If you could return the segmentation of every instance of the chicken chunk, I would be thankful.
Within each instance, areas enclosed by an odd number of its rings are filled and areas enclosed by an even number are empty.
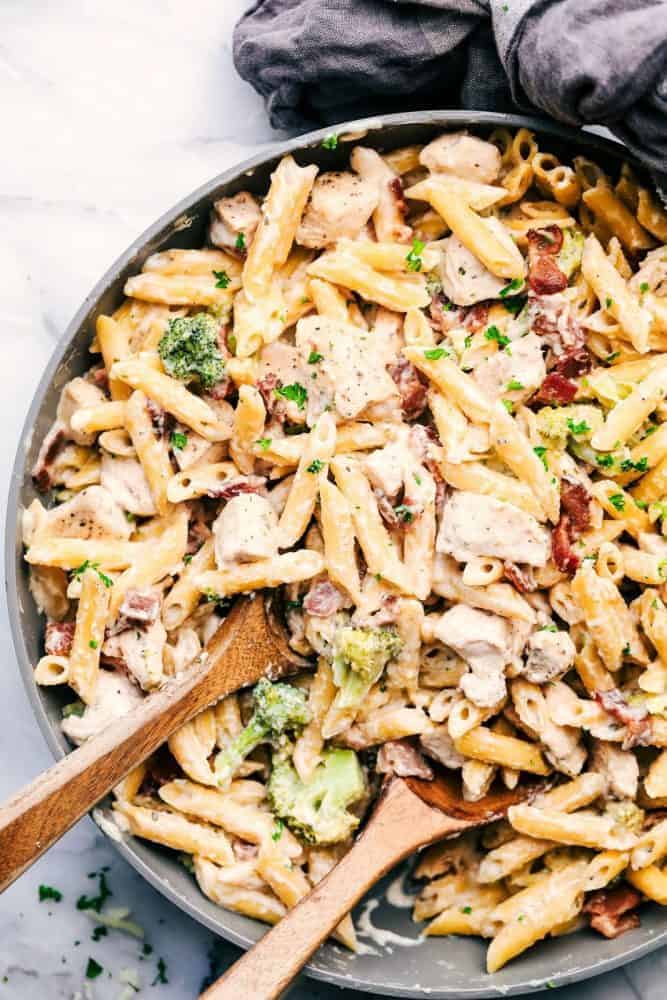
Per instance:
[[[78,745],[101,732],[112,723],[130,712],[142,699],[141,690],[122,672],[102,670],[99,673],[94,702],[86,707],[81,717],[73,714],[62,720],[61,727],[66,736],[73,742]]]
[[[143,469],[138,460],[132,457],[121,457],[102,452],[100,480],[102,485],[110,493],[117,504],[127,511],[138,516],[153,516],[157,512],[147,479]]]
[[[296,242],[308,248],[324,248],[344,237],[351,238],[356,236],[369,220],[378,203],[378,191],[376,185],[365,179],[349,172],[326,172],[316,178],[305,210],[296,234]]]
[[[501,165],[501,155],[497,147],[493,144],[462,132],[443,134],[424,147],[419,156],[421,164],[433,172],[453,174],[468,180],[491,185],[498,177]]]
[[[45,513],[43,525],[51,533],[57,537],[80,538],[86,539],[99,538],[108,538],[127,540],[131,532],[131,527],[126,518],[122,509],[108,490],[103,486],[94,485],[86,488],[64,503]]]
[[[425,754],[434,759],[449,769],[458,769],[464,764],[465,758],[456,748],[449,733],[447,723],[421,734],[419,738],[420,744]]]
[[[539,684],[558,679],[571,668],[575,658],[576,650],[573,642],[568,633],[564,631],[552,631],[548,629],[540,629],[532,634],[527,644],[527,656],[522,675],[532,682]]]
[[[441,241],[440,276],[444,292],[451,301],[460,306],[469,306],[481,301],[498,297],[499,293],[507,284],[506,280],[499,278],[490,272],[482,263],[454,234]]]
[[[254,493],[244,493],[230,499],[214,523],[213,529],[216,563],[220,569],[234,562],[252,562],[270,558],[277,553],[277,533],[278,519],[272,506],[266,498]]]
[[[445,612],[435,628],[435,637],[461,656],[469,665],[470,673],[463,675],[459,687],[472,702],[481,707],[495,706],[506,695],[505,667],[512,658],[512,642],[511,629],[506,619],[491,613],[471,608],[466,605],[459,604]]]
[[[100,388],[81,377],[76,377],[66,384],[62,391],[58,406],[56,417],[56,423],[61,425],[65,432],[66,436],[78,444],[84,446],[94,444],[96,434],[91,432],[73,431],[71,424],[72,417],[79,409],[97,406],[106,401],[106,397]]]
[[[639,774],[639,767],[637,759],[634,753],[628,750],[623,750],[616,744],[599,740],[594,740],[589,769],[600,774],[605,782],[605,789],[604,794],[620,800],[629,799],[633,800],[637,797]]]
[[[518,404],[529,398],[542,383],[546,376],[546,367],[541,348],[540,338],[535,334],[531,333],[512,343],[511,354],[504,350],[499,350],[485,360],[477,364],[472,376],[488,396],[494,399],[502,398]]]
[[[160,620],[155,620],[146,627],[130,627],[119,633],[108,638],[103,645],[102,652],[109,659],[117,661],[131,674],[144,690],[155,688],[161,681],[163,674],[163,666],[162,655],[167,636],[165,629]]]
[[[387,498],[395,499],[403,485],[404,470],[406,465],[406,452],[405,445],[401,442],[396,441],[389,444],[368,454],[363,463],[363,469],[372,486],[384,493]]]
[[[212,244],[223,249],[238,249],[239,236],[243,233],[243,248],[247,248],[251,242],[261,218],[261,212],[259,204],[252,194],[242,191],[233,196],[223,198],[214,203],[209,232],[209,239]]]
[[[452,555],[458,562],[465,562],[476,556],[495,557],[516,563],[538,566],[545,566],[550,554],[550,544],[549,533],[533,516],[509,503],[487,496],[467,491],[458,491],[452,494],[445,507],[437,539],[436,548],[438,552]]]

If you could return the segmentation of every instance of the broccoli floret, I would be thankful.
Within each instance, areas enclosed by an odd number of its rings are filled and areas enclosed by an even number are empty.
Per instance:
[[[374,629],[366,627],[343,627],[336,635],[334,641],[333,678],[338,690],[334,704],[334,709],[350,709],[359,707],[368,691],[381,675],[388,661],[400,651],[402,643],[396,632],[388,629]]]
[[[586,441],[602,426],[604,420],[603,413],[598,407],[588,404],[573,404],[573,405],[554,407],[543,407],[537,413],[537,429],[542,437],[549,440],[556,447],[564,449],[570,436],[577,442]]]
[[[167,374],[186,382],[197,379],[205,389],[220,381],[224,373],[224,360],[217,341],[218,324],[212,316],[202,312],[192,316],[170,319],[167,331],[160,340],[158,350]]]
[[[580,268],[583,254],[584,240],[584,234],[580,229],[571,227],[563,229],[563,244],[557,258],[557,262],[559,269],[569,278]]]
[[[263,678],[256,685],[253,692],[254,712],[247,725],[231,744],[220,752],[215,759],[214,770],[218,785],[223,785],[229,782],[243,760],[262,742],[277,742],[286,732],[298,730],[311,720],[305,693],[298,688],[282,683],[273,683]]]
[[[347,839],[359,824],[359,818],[348,811],[349,807],[363,799],[367,791],[363,771],[354,750],[334,748],[325,750],[308,784],[301,781],[291,761],[291,747],[284,745],[273,756],[271,774],[268,785],[269,803],[274,813],[284,821],[292,831],[310,844],[331,844]]]

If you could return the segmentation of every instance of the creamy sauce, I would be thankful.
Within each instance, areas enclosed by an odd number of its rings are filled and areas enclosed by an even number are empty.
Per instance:
[[[388,903],[396,908],[411,909],[414,903],[417,893],[407,893],[404,889],[403,884],[406,874],[405,872],[401,872],[389,885],[385,893],[385,897]]]
[[[371,899],[364,906],[357,922],[357,930],[360,935],[368,938],[381,947],[392,945],[403,947],[412,947],[420,945],[423,940],[421,936],[417,938],[410,938],[396,933],[388,929],[376,927],[372,922],[371,915],[379,905],[379,900]]]

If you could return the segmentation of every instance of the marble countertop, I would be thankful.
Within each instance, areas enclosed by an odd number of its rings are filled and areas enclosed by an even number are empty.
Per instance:
[[[66,324],[97,278],[145,227],[181,197],[223,169],[281,137],[269,128],[260,99],[235,75],[230,52],[232,25],[247,4],[244,0],[199,0],[187,6],[178,0],[116,0],[108,5],[90,0],[3,0],[0,39],[0,103],[3,108],[3,154],[0,160],[0,337],[2,344],[0,475],[4,491],[22,423],[42,370]],[[194,998],[207,971],[214,937],[143,882],[120,858],[87,818],[0,899],[0,997],[25,1000],[39,994],[51,1000],[77,997],[116,1000],[122,989],[122,969],[138,968],[142,996],[179,1000]],[[52,762],[33,717],[16,669],[3,595],[0,611],[0,659],[5,675],[0,723],[0,796],[7,796]],[[561,1000],[662,1000],[667,979],[666,949],[588,984],[556,991]],[[97,882],[89,876],[105,867],[115,906],[127,905],[145,930],[153,953],[141,958],[141,943],[116,930],[93,942],[94,923],[74,905],[81,894],[92,895]],[[362,996],[303,980],[290,993],[297,1000],[361,1000]],[[38,901],[39,884],[57,887],[63,894],[62,902]],[[234,947],[219,942],[217,953],[224,966],[239,953]],[[104,969],[92,985],[84,977],[89,957]],[[161,955],[166,960],[166,982],[153,985]]]

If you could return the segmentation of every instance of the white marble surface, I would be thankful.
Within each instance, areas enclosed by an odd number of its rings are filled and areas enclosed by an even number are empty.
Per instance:
[[[3,125],[0,170],[0,334],[2,365],[0,467],[3,495],[22,422],[41,371],[65,325],[93,283],[128,243],[165,209],[203,181],[279,136],[269,130],[260,100],[234,73],[230,51],[232,25],[246,4],[243,0],[161,0],[112,0],[0,0],[0,105]],[[99,1000],[114,1000],[122,990],[118,974],[127,965],[139,968],[143,996],[172,1000],[193,999],[206,971],[213,937],[138,878],[86,818],[38,865],[0,898],[0,996],[14,1000],[72,998],[83,989],[86,961],[93,956],[104,968],[90,994]],[[3,598],[0,614],[0,662],[5,673],[0,718],[0,794],[3,798],[52,762],[34,721],[16,669]],[[667,950],[586,985],[557,991],[561,1000],[664,1000],[666,994]],[[155,951],[141,961],[137,942],[116,931],[96,943],[91,940],[92,922],[75,908],[76,899],[95,885],[87,874],[108,865],[114,905],[130,904]],[[299,999],[361,996],[303,981],[291,994]],[[64,893],[62,903],[38,903],[39,883],[55,886]],[[168,983],[151,987],[158,955],[166,957]],[[237,951],[225,945],[230,961]]]

